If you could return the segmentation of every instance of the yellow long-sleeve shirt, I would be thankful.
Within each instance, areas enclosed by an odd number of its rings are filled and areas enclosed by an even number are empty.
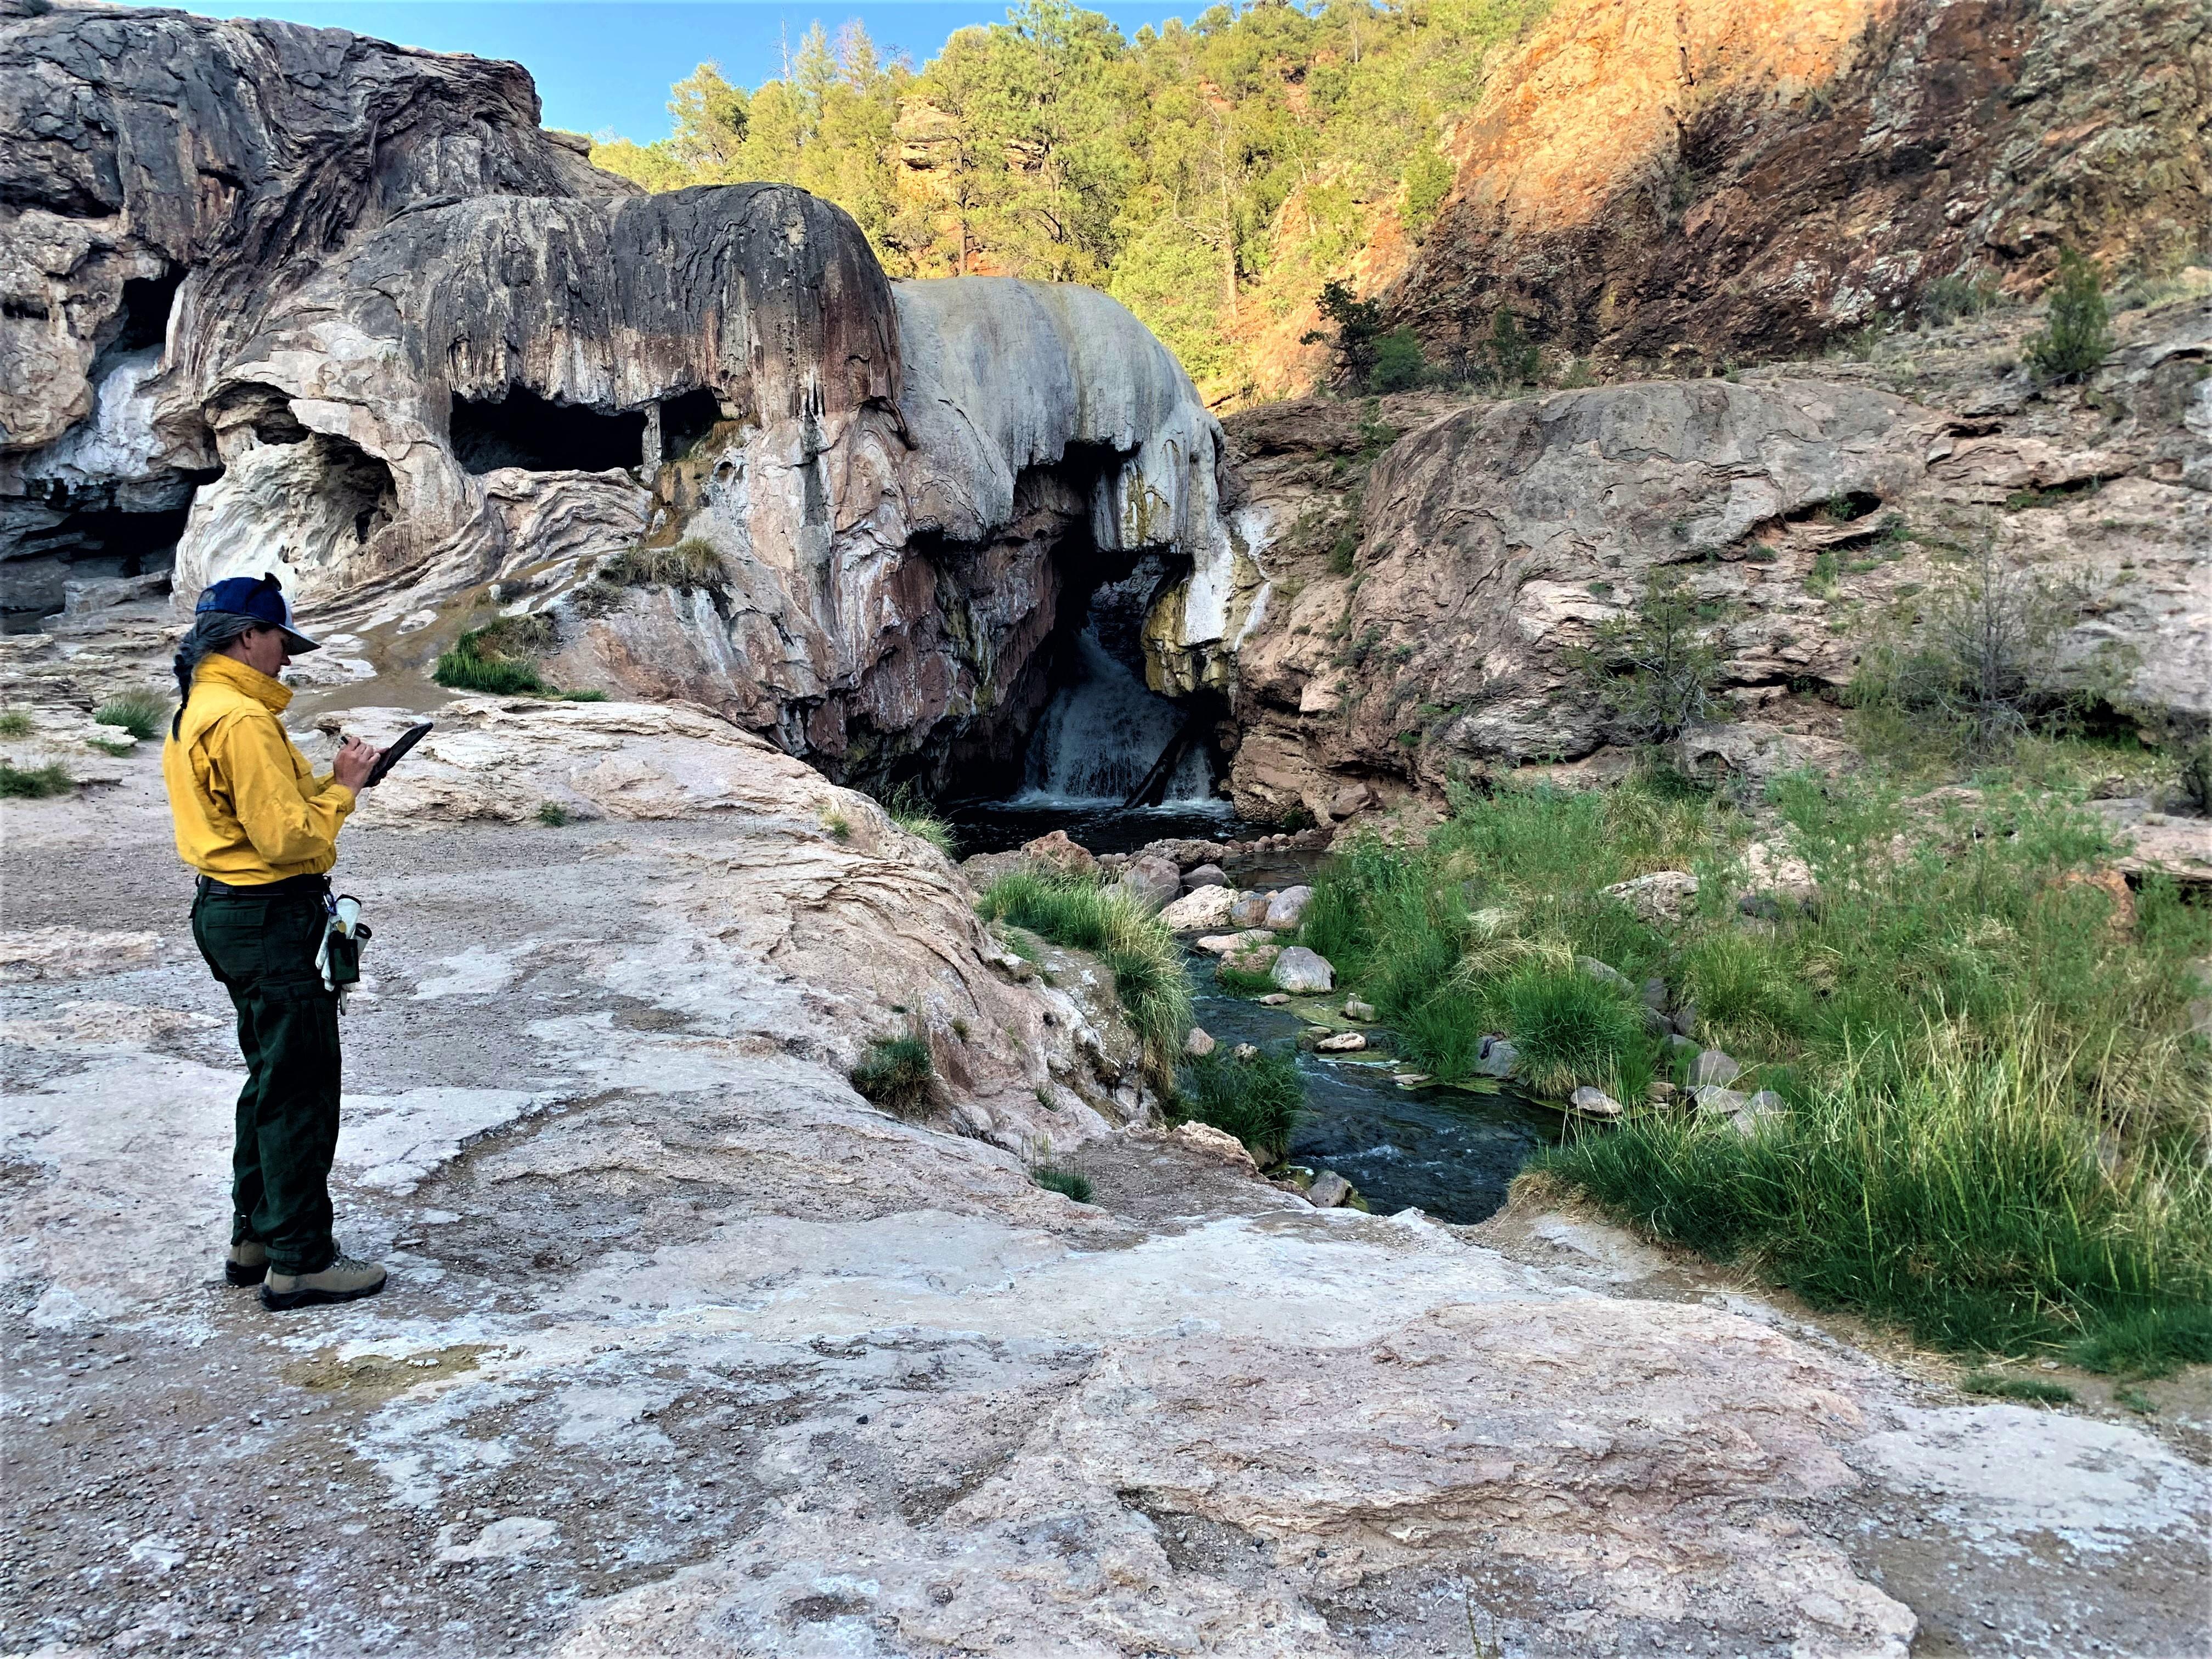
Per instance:
[[[279,717],[293,696],[289,688],[229,656],[205,657],[198,667],[179,728],[164,744],[163,769],[180,858],[199,872],[234,885],[260,885],[300,875],[325,873],[335,865],[337,833],[356,803],[353,792],[327,775],[318,776],[289,738]]]

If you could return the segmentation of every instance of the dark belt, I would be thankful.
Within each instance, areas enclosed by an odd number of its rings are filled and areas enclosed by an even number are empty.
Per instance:
[[[302,875],[267,884],[230,884],[203,874],[197,878],[197,891],[203,896],[241,897],[321,896],[331,889],[327,875],[315,874]]]

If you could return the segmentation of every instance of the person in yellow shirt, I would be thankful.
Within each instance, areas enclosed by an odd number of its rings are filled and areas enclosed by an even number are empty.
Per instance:
[[[191,916],[195,943],[233,1001],[247,1078],[236,1107],[231,1240],[224,1272],[232,1285],[259,1285],[263,1304],[276,1310],[374,1296],[386,1285],[384,1267],[345,1256],[335,1243],[328,1182],[339,1130],[340,1051],[335,992],[325,986],[315,961],[325,932],[337,837],[382,751],[348,738],[327,775],[316,775],[281,723],[292,694],[276,677],[295,656],[320,647],[298,629],[276,578],[228,578],[204,589],[174,662],[181,698],[161,758],[179,856],[199,875]]]

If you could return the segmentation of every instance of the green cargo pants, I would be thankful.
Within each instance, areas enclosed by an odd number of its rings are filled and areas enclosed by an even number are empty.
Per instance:
[[[341,1061],[336,1000],[314,967],[327,916],[320,891],[297,889],[264,895],[202,890],[192,908],[193,937],[217,981],[226,986],[236,1010],[238,1038],[248,1075],[237,1103],[234,1168],[233,1243],[263,1242],[273,1270],[289,1274],[319,1273],[336,1256],[328,1181],[338,1135]]]

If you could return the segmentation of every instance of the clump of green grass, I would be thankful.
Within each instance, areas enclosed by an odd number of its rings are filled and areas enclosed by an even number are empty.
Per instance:
[[[0,799],[40,799],[66,794],[75,788],[75,779],[57,762],[35,769],[20,769],[9,763],[0,760]]]
[[[602,690],[585,689],[556,691],[547,694],[559,700],[577,702],[603,702],[610,701],[610,694]]]
[[[1116,994],[1156,1072],[1164,1076],[1171,1066],[1191,1024],[1191,994],[1179,947],[1173,936],[1143,904],[1117,885],[1102,885],[1094,880],[1019,872],[1002,877],[987,888],[977,906],[986,919],[1002,920],[1066,947],[1095,952],[1114,977]]]
[[[559,695],[542,679],[535,660],[536,653],[552,649],[558,641],[552,622],[541,615],[499,618],[492,623],[462,633],[453,647],[438,657],[431,676],[437,684],[453,689],[483,692],[495,696],[532,694],[546,696]]]
[[[597,575],[599,580],[618,586],[668,586],[687,593],[697,590],[719,591],[726,587],[728,577],[720,556],[711,544],[701,538],[688,538],[667,548],[634,547],[605,562]]]
[[[1251,972],[1224,963],[1217,964],[1214,969],[1215,981],[1218,988],[1230,994],[1248,998],[1257,997],[1271,994],[1277,989],[1269,974]]]
[[[917,1034],[876,1038],[848,1076],[856,1091],[872,1103],[900,1115],[911,1115],[926,1106],[934,1073],[933,1059],[927,1042]]]
[[[571,822],[571,815],[564,805],[556,801],[548,800],[539,804],[535,815],[538,822],[548,827],[562,827]]]
[[[1990,1371],[1977,1371],[1962,1377],[1960,1386],[1964,1392],[1986,1396],[2025,1401],[2041,1404],[2059,1405],[2073,1403],[2076,1396],[2072,1389],[2062,1384]]]
[[[1492,994],[1504,1029],[1519,1051],[1519,1074],[1537,1094],[1562,1099],[1581,1083],[1594,1083],[1620,1100],[1639,1100],[1653,1075],[1652,1042],[1639,1011],[1615,989],[1580,971],[1530,964],[1500,981]]]
[[[1032,1180],[1037,1186],[1062,1194],[1079,1203],[1089,1204],[1092,1200],[1093,1185],[1087,1175],[1077,1170],[1060,1168],[1045,1163],[1032,1166],[1030,1173]]]
[[[167,700],[149,691],[135,690],[119,694],[100,705],[93,716],[95,722],[128,731],[136,739],[149,739],[156,736],[167,723],[169,710]]]
[[[928,843],[948,858],[956,856],[956,842],[951,825],[911,782],[902,784],[880,799],[886,811],[902,830]]]
[[[28,712],[18,709],[0,710],[0,738],[18,738],[29,735],[34,730],[34,722]]]
[[[1185,1060],[1179,1082],[1178,1105],[1183,1115],[1233,1135],[1271,1164],[1284,1157],[1304,1104],[1304,1084],[1291,1053],[1263,1051],[1247,1060],[1218,1050],[1206,1055]]]
[[[1679,983],[1698,1010],[1700,1034],[1705,1041],[1741,1057],[1765,1058],[1784,1054],[1810,1021],[1808,988],[1787,953],[1729,927],[1703,933],[1686,943],[1680,954]]]
[[[834,840],[842,842],[848,841],[851,835],[851,822],[842,811],[832,810],[823,812],[820,820],[823,830]]]
[[[94,737],[87,738],[88,746],[111,757],[121,757],[134,752],[135,744],[128,741],[112,740]]]

